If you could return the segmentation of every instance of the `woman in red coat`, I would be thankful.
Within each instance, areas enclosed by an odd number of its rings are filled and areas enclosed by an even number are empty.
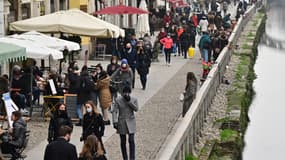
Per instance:
[[[165,54],[166,62],[167,65],[170,66],[171,58],[171,54],[173,45],[173,41],[170,35],[171,34],[167,34],[167,37],[164,38],[160,40],[160,43],[164,45],[163,46]]]

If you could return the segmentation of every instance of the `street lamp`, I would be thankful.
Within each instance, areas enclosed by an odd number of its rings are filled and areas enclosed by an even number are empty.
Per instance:
[[[167,12],[167,0],[165,0],[165,15]]]

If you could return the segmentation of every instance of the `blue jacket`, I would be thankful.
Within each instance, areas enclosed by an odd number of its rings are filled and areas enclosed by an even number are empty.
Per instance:
[[[136,68],[137,53],[135,49],[133,47],[131,51],[129,54],[127,49],[125,52],[125,58],[127,59],[128,63],[131,68]]]

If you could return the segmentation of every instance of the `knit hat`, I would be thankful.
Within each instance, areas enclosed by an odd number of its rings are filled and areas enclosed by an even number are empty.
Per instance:
[[[128,63],[127,59],[122,59],[121,64],[121,65],[126,64],[128,65]]]

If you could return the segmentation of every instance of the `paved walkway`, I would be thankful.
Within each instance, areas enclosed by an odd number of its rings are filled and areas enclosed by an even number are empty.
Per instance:
[[[140,107],[140,111],[138,113],[138,125],[144,118],[140,114],[144,108],[148,107],[148,105],[145,105],[156,93],[162,89],[165,85],[176,73],[178,71],[188,62],[193,64],[193,69],[195,65],[197,67],[201,66],[197,61],[188,59],[184,59],[181,57],[172,57],[172,65],[169,67],[165,66],[164,57],[160,55],[160,62],[156,63],[152,63],[152,64],[148,78],[148,82],[146,90],[144,92],[141,88],[140,80],[137,74],[136,79],[135,88],[132,94],[133,96],[138,97]],[[39,144],[26,153],[28,154],[27,160],[31,160],[42,159],[44,150],[47,144],[46,140]],[[107,126],[103,140],[106,144],[106,148],[108,153],[115,148],[119,149],[119,145],[114,144],[110,149],[108,145],[109,143],[109,139],[116,139],[119,137],[115,136],[115,131],[112,126]],[[81,134],[81,127],[76,127],[75,125],[74,131],[72,135],[71,143],[76,145],[78,153],[80,152],[82,147],[82,143],[78,140]],[[180,82],[182,88],[178,90],[180,94],[183,90],[183,86],[185,85],[185,74],[183,80],[177,82]],[[94,65],[98,63],[98,61],[89,61],[87,65]],[[100,63],[104,66],[110,62],[102,61]],[[174,92],[172,90],[168,90],[166,94]],[[119,158],[117,157],[110,157],[111,160]],[[175,98],[179,99],[179,94],[177,94]],[[157,98],[158,102],[163,101],[162,99],[158,99]],[[79,61],[79,65],[83,63],[82,61]],[[174,85],[177,81],[173,81]],[[142,132],[139,129],[138,132]],[[188,69],[191,71],[191,68]],[[198,69],[197,72],[198,74]]]
[[[135,89],[133,91],[132,95],[138,98],[140,107],[140,109],[136,115],[137,121],[137,133],[135,138],[136,142],[136,159],[141,160],[154,159],[161,147],[173,128],[178,125],[179,120],[182,110],[182,104],[179,100],[179,95],[183,92],[186,82],[186,74],[190,71],[194,72],[197,78],[200,79],[201,72],[202,72],[200,60],[199,61],[200,55],[196,47],[196,53],[194,59],[184,59],[181,57],[172,57],[172,64],[169,68],[165,64],[164,56],[160,56],[160,62],[152,64],[148,78],[147,87],[145,91],[140,89],[141,86],[138,74],[136,77]],[[120,160],[122,156],[120,152],[119,137],[111,125],[106,127],[105,133],[103,140],[105,147],[107,151],[107,155],[110,160]],[[34,160],[43,159],[44,150],[47,144],[46,139],[27,152],[27,160]],[[72,136],[71,143],[77,146],[77,152],[81,152],[82,144],[79,140],[82,131],[81,127],[75,127]],[[87,65],[97,65],[98,61],[89,61]],[[108,61],[99,61],[104,67],[110,62]],[[83,62],[79,60],[79,65],[82,66]],[[235,15],[233,11],[233,15]]]

